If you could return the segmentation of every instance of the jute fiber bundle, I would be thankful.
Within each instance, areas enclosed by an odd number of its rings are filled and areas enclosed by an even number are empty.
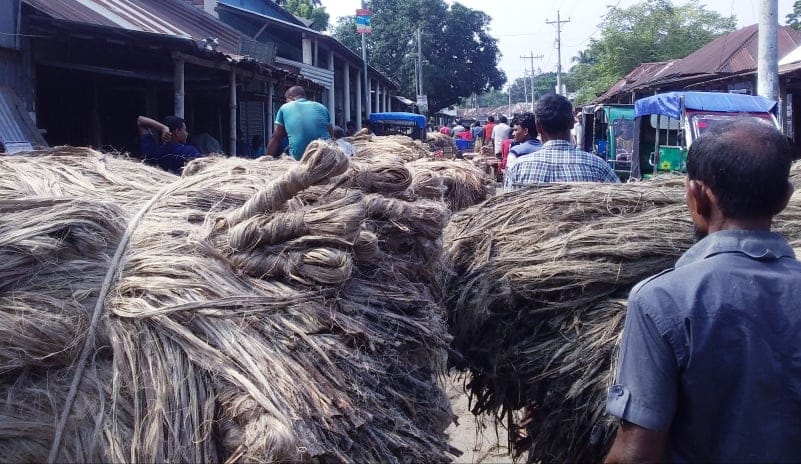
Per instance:
[[[494,181],[488,175],[468,161],[462,160],[440,160],[424,159],[407,164],[415,179],[428,173],[435,173],[442,178],[445,189],[445,200],[452,211],[456,212],[485,201],[493,190]]]
[[[670,267],[693,244],[693,229],[685,201],[683,176],[626,184],[554,184],[503,194],[455,215],[446,231],[445,261],[454,272],[447,276],[444,288],[455,354],[450,362],[466,374],[474,414],[486,414],[511,422],[512,412],[528,405],[534,416],[526,428],[527,437],[515,443],[518,452],[528,449],[530,462],[590,462],[602,460],[615,426],[604,413],[606,394],[612,379],[613,363],[625,314],[625,301],[634,283]],[[801,193],[796,193],[787,209],[776,220],[774,229],[784,234],[797,249],[801,244]]]
[[[423,263],[441,257],[441,235],[450,211],[440,201],[413,202],[342,186],[351,165],[336,145],[314,142],[299,163],[211,159],[189,164],[183,179],[135,162],[85,149],[62,148],[27,155],[0,157],[0,350],[0,456],[12,462],[311,462],[446,462],[453,458],[444,431],[453,417],[440,381],[449,337]]]
[[[358,135],[353,137],[351,142],[355,148],[357,157],[373,157],[380,156],[387,153],[392,153],[406,162],[413,161],[430,155],[428,147],[419,141],[403,135],[398,135],[378,136],[372,135],[360,136]]]
[[[348,185],[355,186],[366,192],[381,190],[385,192],[395,192],[394,196],[410,201],[421,199],[444,201],[452,211],[458,211],[477,204],[485,200],[494,189],[494,184],[491,178],[468,162],[463,160],[443,160],[428,158],[407,162],[401,157],[396,155],[392,146],[388,144],[378,151],[362,152],[353,157],[351,170],[348,176]]]

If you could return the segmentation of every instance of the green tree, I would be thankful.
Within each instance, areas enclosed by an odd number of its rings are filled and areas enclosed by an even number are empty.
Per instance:
[[[505,74],[497,68],[499,53],[496,40],[488,34],[490,16],[457,3],[449,7],[444,0],[372,0],[366,3],[372,12],[372,33],[368,37],[368,60],[371,65],[400,84],[402,93],[413,97],[416,93],[416,74],[417,46],[416,39],[418,28],[421,32],[423,63],[423,88],[428,97],[430,111],[434,111],[454,104],[474,93],[482,94],[492,88],[500,88],[506,81]],[[361,37],[355,32],[354,17],[340,18],[333,36],[361,56]]]
[[[722,34],[736,30],[736,17],[724,17],[716,12],[709,11],[697,0],[692,0],[682,6],[675,6],[668,0],[655,0],[637,4],[625,9],[610,6],[601,27],[600,39],[592,41],[584,54],[589,60],[580,61],[570,72],[566,80],[576,86],[580,96],[588,100],[594,98],[596,93],[602,92],[633,69],[643,63],[683,58]]]
[[[786,16],[786,24],[791,27],[797,30],[801,30],[801,0],[796,0],[793,5],[793,12],[787,15]]]
[[[324,7],[319,0],[277,0],[276,2],[283,8],[296,16],[307,19],[312,21],[310,28],[319,31],[323,31],[328,29],[329,15]]]
[[[532,94],[532,81],[531,76],[516,78],[510,87],[512,103],[515,103],[527,101],[531,102]],[[539,73],[535,75],[533,80],[534,90],[533,95],[535,101],[545,94],[554,92],[556,87],[556,73],[552,72],[546,73]]]
[[[508,103],[508,93],[497,89],[492,89],[490,91],[478,96],[478,107],[493,107],[505,105]],[[463,106],[470,106],[472,103],[472,99],[467,99],[463,104]]]

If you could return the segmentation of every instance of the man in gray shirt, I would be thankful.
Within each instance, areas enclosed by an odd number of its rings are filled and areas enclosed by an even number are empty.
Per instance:
[[[798,462],[801,458],[801,266],[787,240],[770,230],[773,217],[785,208],[794,189],[788,181],[791,156],[786,138],[770,124],[754,120],[741,120],[699,138],[690,148],[687,161],[687,204],[701,240],[688,250],[671,269],[640,283],[631,291],[615,381],[607,399],[607,411],[622,421],[606,462]]]

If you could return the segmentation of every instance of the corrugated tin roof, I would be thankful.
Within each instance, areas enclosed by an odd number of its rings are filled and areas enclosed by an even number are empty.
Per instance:
[[[15,94],[10,88],[0,86],[0,141],[5,147],[7,152],[11,153],[16,151],[14,147],[29,149],[40,146],[48,146],[39,132],[35,128],[33,123]]]
[[[801,47],[797,47],[797,48],[790,52],[783,58],[779,60],[779,66],[782,66],[791,64],[801,62]]]
[[[236,55],[240,36],[239,32],[202,10],[178,0],[22,0],[27,4],[54,19],[141,32],[173,36],[196,40],[216,37],[219,41],[217,51],[230,55]]]
[[[651,81],[660,77],[669,71],[678,60],[671,60],[662,62],[644,63],[633,70],[615,84],[602,95],[593,101],[596,102],[603,102],[609,100],[622,93],[626,93],[638,90],[646,86]]]
[[[672,67],[669,72],[653,82],[670,81],[695,76],[712,75],[716,77],[723,75],[755,71],[757,67],[758,43],[758,25],[755,24],[721,36],[681,60]],[[786,26],[779,26],[777,33],[778,54],[780,59],[801,45],[801,32]]]

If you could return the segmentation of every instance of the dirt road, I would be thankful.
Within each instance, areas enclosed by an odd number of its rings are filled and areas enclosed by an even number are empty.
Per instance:
[[[496,434],[492,419],[486,419],[486,427],[478,427],[474,416],[469,412],[468,399],[467,395],[463,393],[461,382],[452,376],[448,378],[447,391],[454,414],[458,416],[458,425],[453,425],[448,429],[451,439],[451,445],[465,453],[453,461],[457,463],[483,463],[488,464],[511,463],[512,459],[507,446],[507,430],[499,427]],[[520,458],[518,462],[525,462],[525,458]]]

